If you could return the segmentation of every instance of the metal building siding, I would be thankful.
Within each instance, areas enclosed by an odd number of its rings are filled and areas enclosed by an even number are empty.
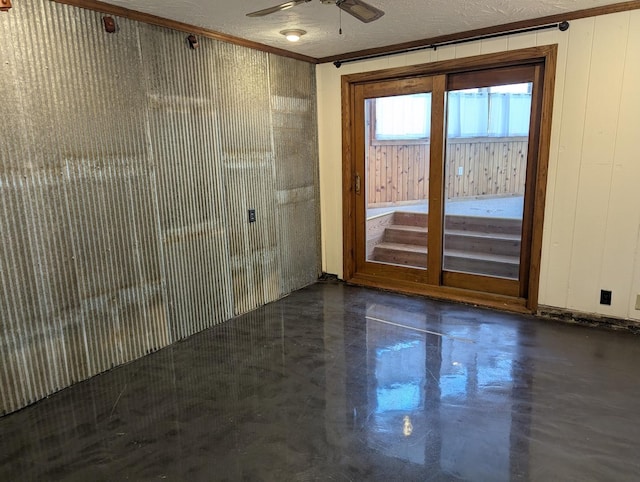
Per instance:
[[[320,227],[318,167],[318,143],[317,138],[314,66],[286,58],[273,56],[270,63],[271,100],[274,146],[274,159],[280,257],[282,261],[281,292],[288,293],[315,281],[320,273]]]
[[[274,177],[270,114],[268,54],[224,43],[217,43],[218,55],[222,64],[218,72],[218,85],[221,125],[221,145],[226,193],[226,211],[228,215],[228,231],[235,314],[246,312],[280,297],[279,281],[281,274],[277,248]],[[257,222],[248,224],[248,209],[255,209]]]
[[[215,42],[200,39],[200,49],[190,50],[183,33],[147,26],[140,26],[141,47],[144,60],[151,143],[157,174],[157,191],[159,211],[158,231],[162,241],[163,265],[166,278],[170,329],[173,340],[180,339],[233,316],[227,236],[227,216],[224,206],[225,192],[221,159],[216,74],[221,65],[215,54]]]
[[[207,39],[200,39],[201,49],[189,49],[185,34],[118,18],[116,34],[104,33],[101,14],[42,0],[22,0],[0,18],[0,72],[4,80],[0,116],[8,127],[0,146],[0,414],[11,412],[73,383],[156,350],[189,335],[257,307],[316,280],[319,268],[317,155],[314,66]],[[256,209],[257,223],[248,224],[247,209]]]

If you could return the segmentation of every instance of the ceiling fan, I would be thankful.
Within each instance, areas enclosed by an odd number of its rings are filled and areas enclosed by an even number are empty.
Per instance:
[[[342,10],[348,13],[364,23],[368,23],[378,19],[384,15],[383,11],[361,0],[320,0],[324,3],[334,3]],[[309,2],[312,0],[292,0],[273,7],[257,11],[247,14],[248,17],[259,17],[294,7],[300,4]]]

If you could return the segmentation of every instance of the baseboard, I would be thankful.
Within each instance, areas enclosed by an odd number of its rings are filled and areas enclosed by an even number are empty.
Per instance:
[[[610,329],[628,331],[636,334],[640,334],[640,321],[602,316],[602,315],[571,311],[542,305],[539,305],[537,312],[538,316],[559,321],[593,327],[602,327]]]

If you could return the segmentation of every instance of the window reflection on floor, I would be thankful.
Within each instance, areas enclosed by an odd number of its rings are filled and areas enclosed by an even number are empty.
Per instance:
[[[422,400],[423,372],[425,352],[424,341],[420,340],[415,340],[408,342],[400,342],[393,345],[376,349],[376,370],[375,375],[377,382],[376,397],[376,413],[380,414],[396,410],[409,411],[421,408]]]
[[[369,383],[369,444],[389,456],[396,457],[423,465],[425,460],[426,439],[421,435],[424,431],[425,373],[426,344],[424,334],[412,332],[407,334],[395,327],[371,320],[367,320],[367,330],[369,358],[374,360]],[[410,431],[406,424],[410,424]]]
[[[371,304],[367,311],[368,402],[369,406],[368,445],[388,455],[419,464],[436,463],[446,473],[464,478],[499,480],[508,480],[510,475],[511,392],[513,385],[513,369],[516,352],[517,331],[514,327],[461,322],[454,313],[429,320],[426,314],[406,312],[400,308]],[[501,349],[500,353],[491,349],[499,338]],[[483,423],[484,412],[491,412],[490,422]]]

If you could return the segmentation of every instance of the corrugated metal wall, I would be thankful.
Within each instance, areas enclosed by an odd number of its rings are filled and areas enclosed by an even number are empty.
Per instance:
[[[315,74],[313,65],[211,40],[200,39],[201,49],[190,50],[185,34],[119,18],[117,34],[104,33],[100,14],[42,0],[19,0],[9,12],[0,14],[0,243],[0,414],[11,412],[75,382],[158,349],[187,336],[276,299],[317,279],[319,272],[319,220]],[[248,224],[247,209],[256,208],[257,223]]]

